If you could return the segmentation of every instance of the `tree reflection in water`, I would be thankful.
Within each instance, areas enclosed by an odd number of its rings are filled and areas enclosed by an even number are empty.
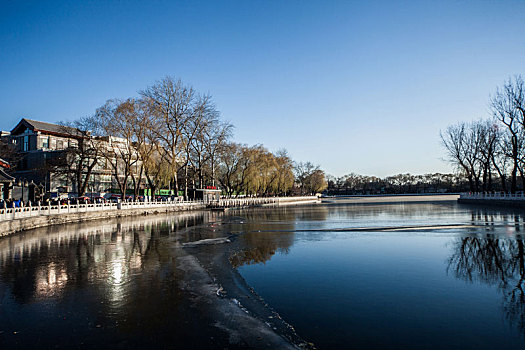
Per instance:
[[[515,325],[525,334],[525,262],[524,237],[521,233],[520,222],[523,222],[523,217],[519,215],[498,214],[478,211],[472,211],[472,223],[484,223],[487,233],[475,233],[456,239],[453,243],[453,252],[448,261],[447,273],[453,273],[457,278],[472,282],[478,282],[497,286],[503,294],[503,306],[506,316],[511,323]],[[503,221],[504,232],[493,223]]]
[[[271,209],[243,212],[243,217],[237,219],[237,225],[232,224],[232,229],[244,233],[238,237],[243,248],[233,253],[230,257],[230,261],[233,267],[236,268],[246,265],[264,263],[269,260],[277,252],[284,254],[288,254],[290,247],[294,244],[296,224],[298,221],[303,225],[308,225],[308,221],[325,221],[329,211],[326,207],[312,206],[307,207],[302,207]]]

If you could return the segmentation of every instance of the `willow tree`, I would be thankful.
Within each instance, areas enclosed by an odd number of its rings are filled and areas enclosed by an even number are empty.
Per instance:
[[[293,172],[293,162],[285,149],[278,151],[275,156],[275,167],[274,178],[272,182],[272,186],[274,194],[283,195],[289,193],[293,187],[295,179]]]
[[[274,158],[272,154],[261,145],[257,145],[246,149],[245,155],[248,159],[247,177],[245,183],[244,190],[247,194],[260,195],[268,194],[272,178],[272,174],[274,169]]]
[[[246,191],[246,183],[252,169],[252,158],[250,157],[251,151],[248,146],[236,143],[227,143],[222,148],[222,150],[219,154],[218,179],[221,185],[226,192],[228,196],[238,195]]]

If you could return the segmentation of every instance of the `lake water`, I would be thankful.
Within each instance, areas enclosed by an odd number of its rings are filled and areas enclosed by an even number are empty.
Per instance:
[[[227,334],[215,328],[207,315],[212,315],[206,306],[194,299],[195,292],[185,286],[188,274],[184,260],[186,255],[180,247],[180,242],[194,239],[189,233],[188,228],[205,226],[209,219],[209,213],[197,212],[167,216],[136,217],[58,226],[34,230],[0,239],[0,349],[102,348],[121,349],[140,348],[212,348],[218,345],[228,345]]]
[[[524,217],[522,213],[459,206],[455,202],[429,204],[408,204],[321,206],[254,213],[246,218],[244,233],[239,239],[246,242],[246,249],[233,259],[244,279],[306,339],[322,349],[359,348],[395,348],[412,349],[435,348],[480,349],[525,348],[525,279],[523,239]],[[397,231],[356,231],[339,229],[371,227],[407,227],[413,228]],[[451,228],[429,229],[427,225],[455,225]]]
[[[266,303],[294,328],[299,336],[321,349],[422,348],[493,349],[525,348],[525,256],[522,233],[525,229],[524,212],[464,206],[451,202],[430,203],[347,205],[326,205],[234,211],[223,214],[205,212],[146,217],[52,227],[0,239],[0,347],[83,347],[142,348],[146,347],[241,348],[247,344],[231,344],[231,335],[216,326],[217,313],[191,287],[193,278],[187,268],[187,258],[194,254],[204,266],[216,264],[212,256],[225,254],[244,279]],[[183,243],[231,235],[232,243],[182,249]]]

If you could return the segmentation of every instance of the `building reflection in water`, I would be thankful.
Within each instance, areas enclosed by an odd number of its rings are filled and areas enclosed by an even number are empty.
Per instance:
[[[37,344],[42,348],[98,347],[133,348],[145,348],[154,344],[160,347],[208,347],[217,340],[202,336],[203,332],[223,336],[221,331],[213,327],[207,319],[206,306],[195,302],[185,280],[187,271],[184,267],[186,254],[181,246],[188,238],[187,232],[193,227],[209,228],[216,223],[218,213],[194,212],[117,219],[59,226],[36,230],[0,239],[0,344],[13,348],[27,348]]]
[[[61,294],[68,280],[67,272],[65,268],[51,261],[45,268],[41,268],[36,271],[36,283],[35,296],[42,298],[49,297],[53,297],[57,296]]]
[[[202,223],[206,220],[204,213],[184,213],[170,219],[166,217],[142,217],[135,219],[110,220],[105,222],[83,223],[74,225],[50,227],[7,237],[0,240],[0,281],[9,286],[15,299],[22,304],[49,298],[59,298],[67,291],[69,286],[73,289],[88,284],[99,286],[108,305],[118,309],[128,296],[130,277],[146,269],[158,268],[161,259],[167,259],[169,249],[161,244],[158,238],[163,236],[168,237],[182,228]]]
[[[470,282],[476,282],[498,287],[503,297],[503,306],[507,319],[525,333],[525,257],[523,227],[524,218],[522,214],[493,212],[480,210],[474,210],[471,216],[471,223],[485,226],[484,232],[474,232],[455,239],[451,245],[451,255],[448,260],[448,272],[460,279]]]

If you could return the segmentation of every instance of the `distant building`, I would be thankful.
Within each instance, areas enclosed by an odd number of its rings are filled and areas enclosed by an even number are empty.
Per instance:
[[[220,197],[221,191],[214,186],[207,186],[207,188],[203,189],[188,189],[188,195],[189,199],[194,200],[202,200],[206,203],[210,203],[212,202],[219,201]]]

